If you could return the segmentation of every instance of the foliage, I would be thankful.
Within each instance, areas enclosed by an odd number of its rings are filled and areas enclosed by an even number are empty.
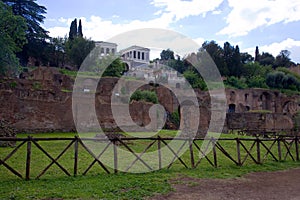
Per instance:
[[[65,45],[67,40],[66,36],[65,38],[59,37],[55,37],[57,38],[50,38],[50,42],[48,46],[49,46],[48,50],[48,54],[50,65],[55,67],[59,67],[64,66],[65,62]]]
[[[274,64],[274,68],[281,67],[285,67],[289,68],[293,63],[292,64],[290,57],[289,59],[290,53],[288,50],[283,50],[279,53],[280,54],[276,56]]]
[[[174,54],[174,52],[169,49],[165,50],[163,50],[160,54],[161,60],[174,60],[175,59]]]
[[[266,83],[266,78],[262,76],[258,75],[259,76],[252,76],[249,80],[248,78],[246,82],[247,86],[247,87],[252,88],[268,88],[268,85]]]
[[[180,116],[178,111],[174,111],[176,112],[171,113],[170,118],[171,122],[179,128],[180,124]]]
[[[19,68],[19,61],[17,58],[15,53],[19,52],[22,48],[26,41],[25,32],[27,28],[25,21],[22,17],[13,15],[11,9],[0,1],[0,44],[1,48],[0,49],[0,75],[17,75]]]
[[[89,39],[84,38],[80,37],[77,37],[72,40],[69,39],[66,43],[65,46],[66,50],[66,54],[68,59],[72,64],[76,66],[76,67],[78,70],[80,66],[83,62],[86,57],[91,51],[95,46],[94,42]]]
[[[267,76],[266,82],[269,87],[279,89],[284,89],[299,90],[300,88],[300,81],[292,75],[290,74],[285,74],[284,72],[278,71],[274,71],[276,72],[269,73]]]
[[[174,59],[168,60],[166,65],[180,73],[183,74],[187,69],[185,62],[181,60],[179,56],[178,55],[177,59]]]
[[[79,20],[78,31],[77,36],[79,37],[83,37],[82,24],[81,19]]]
[[[83,37],[82,26],[81,18],[79,21],[79,24],[77,28],[77,20],[76,18],[71,22],[69,34],[69,39],[72,40],[77,37]]]
[[[239,89],[243,89],[247,88],[246,80],[244,78],[240,78],[240,79],[234,76],[230,76],[232,77],[229,77],[224,81],[225,85],[229,86],[230,87],[238,88]]]
[[[275,59],[273,55],[269,53],[265,52],[263,52],[262,55],[259,55],[258,60],[257,60],[259,64],[264,65],[262,66],[266,66],[270,65],[272,66],[274,65]]]
[[[202,90],[207,90],[207,87],[205,82],[201,76],[195,72],[190,70],[188,70],[184,72],[184,76],[185,78],[189,83],[192,87],[193,88],[198,88]]]
[[[30,56],[32,57],[39,58],[44,54],[45,54],[44,49],[46,42],[45,40],[48,38],[48,33],[40,24],[44,22],[46,12],[46,8],[37,4],[35,0],[3,0],[3,2],[12,8],[14,15],[21,16],[26,22],[27,26],[26,37],[29,42],[25,45],[20,53],[18,53],[18,57],[20,58],[23,65],[26,65]]]
[[[146,90],[136,90],[131,96],[130,98],[130,102],[134,101],[133,100],[137,101],[141,101],[150,102],[156,104],[158,103],[158,98],[155,92]]]
[[[227,76],[229,72],[223,56],[224,54],[224,52],[221,46],[220,46],[214,41],[207,42],[209,41],[207,41],[202,44],[202,48],[209,54],[215,63],[219,70],[221,75],[223,76]]]
[[[114,59],[109,65],[104,72],[102,76],[105,77],[121,77],[126,68],[125,65],[120,58],[116,58],[118,59]]]

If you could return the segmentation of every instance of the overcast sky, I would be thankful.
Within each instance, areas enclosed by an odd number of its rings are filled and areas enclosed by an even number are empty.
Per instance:
[[[176,31],[183,34],[199,43],[199,47],[205,41],[215,40],[222,47],[224,42],[228,41],[233,45],[239,45],[241,51],[253,54],[256,46],[259,46],[260,52],[267,52],[271,53],[275,56],[282,50],[286,49],[291,51],[291,57],[294,62],[300,63],[300,0],[117,0],[62,0],[58,1],[50,0],[38,0],[39,4],[47,8],[46,20],[43,26],[50,32],[50,36],[54,37],[59,36],[64,36],[68,34],[71,21],[75,18],[82,20],[83,26],[83,35],[97,41],[104,41],[118,34],[135,29],[142,28],[163,28]]]

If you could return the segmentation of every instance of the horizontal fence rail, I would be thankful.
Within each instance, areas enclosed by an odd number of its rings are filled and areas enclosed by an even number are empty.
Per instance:
[[[132,154],[135,159],[129,164],[125,171],[129,171],[132,167],[138,163],[151,171],[153,169],[149,163],[143,159],[143,155],[151,148],[156,148],[157,152],[157,163],[158,169],[162,169],[163,163],[165,158],[161,150],[163,147],[167,148],[172,156],[171,162],[166,168],[170,169],[175,162],[185,168],[197,168],[204,160],[213,167],[219,167],[222,161],[221,156],[237,166],[243,166],[247,162],[258,164],[262,164],[268,159],[275,161],[287,161],[285,160],[299,161],[299,136],[280,136],[272,138],[223,138],[217,139],[213,138],[205,139],[175,138],[164,138],[160,137],[150,138],[114,138],[109,140],[96,138],[81,138],[77,137],[71,138],[35,138],[30,136],[26,138],[0,138],[0,142],[16,142],[15,148],[0,148],[0,167],[6,168],[9,172],[22,179],[29,180],[33,178],[38,179],[42,177],[52,166],[56,166],[62,172],[67,176],[85,175],[90,171],[92,167],[98,164],[106,173],[118,173],[118,161],[121,159],[117,149],[120,145],[124,149]],[[33,177],[31,172],[34,158],[38,151],[51,161],[39,172],[37,176]],[[25,148],[25,154],[21,154],[26,157],[19,159],[25,159],[24,165],[25,169],[23,174],[17,170],[13,164],[8,162],[21,148]],[[62,151],[55,156],[40,143],[45,142],[53,142],[64,141],[65,145]],[[80,164],[79,155],[83,151],[89,154],[92,160],[84,170],[80,174],[78,169]],[[87,141],[101,142],[105,141],[106,145],[97,156],[85,143]],[[100,158],[107,152],[109,148],[113,149],[112,157],[114,164],[113,168],[106,166]],[[73,156],[70,157],[72,165],[72,170],[68,169],[60,163],[60,159],[65,155],[67,151],[71,151]],[[135,141],[149,142],[145,144],[141,152],[135,152],[132,144],[130,143]],[[182,143],[179,149],[173,149],[169,142],[173,140],[181,141]],[[188,145],[187,151],[188,159],[182,159],[180,155],[184,145]],[[1,149],[9,149],[10,151],[7,155],[3,155]],[[200,142],[207,142],[206,148],[201,148]],[[211,147],[211,151],[210,156],[207,155],[208,148]],[[228,141],[231,151],[228,150]],[[0,174],[4,171],[0,168]],[[235,152],[232,152],[233,147]],[[35,150],[33,153],[33,147]]]

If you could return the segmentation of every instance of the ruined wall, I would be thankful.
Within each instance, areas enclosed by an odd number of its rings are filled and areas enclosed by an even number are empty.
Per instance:
[[[22,79],[2,80],[0,84],[0,119],[8,121],[10,126],[15,128],[19,132],[30,132],[75,131],[74,121],[72,111],[72,100],[73,80],[66,76],[59,73],[56,69],[48,68],[38,68],[37,70],[23,75]],[[238,129],[249,126],[251,128],[273,128],[290,129],[294,126],[293,118],[300,110],[300,101],[299,96],[287,96],[278,92],[273,90],[257,89],[248,89],[242,90],[230,89],[226,89],[227,103],[227,110],[229,114],[227,118],[225,129],[230,129],[234,128]],[[129,127],[134,127],[135,124],[128,123],[128,116],[125,115],[127,106],[123,104],[129,99],[129,91],[135,86],[126,82],[116,86],[118,79],[114,78],[103,78],[96,89],[96,101],[97,121],[92,123],[100,123],[102,128],[109,129],[119,129],[112,115],[111,106],[111,97],[116,98],[119,115],[123,126]],[[191,124],[195,124],[199,123],[199,131],[202,135],[206,133],[209,125],[211,112],[210,97],[208,92],[196,90],[196,94],[199,102],[200,119],[190,116]],[[181,110],[180,106],[174,94],[168,88],[161,86],[144,85],[141,89],[149,89],[157,92],[159,101],[165,108],[169,114],[173,112]],[[137,102],[130,104],[130,113],[131,117],[135,123],[142,126],[147,126],[150,122],[149,110],[153,104]],[[94,84],[96,80],[88,77],[82,84],[82,90],[89,87]],[[262,111],[267,111],[271,112],[262,115]],[[83,97],[82,104],[86,103]],[[90,113],[87,109],[85,112]],[[186,99],[190,99],[187,95]]]

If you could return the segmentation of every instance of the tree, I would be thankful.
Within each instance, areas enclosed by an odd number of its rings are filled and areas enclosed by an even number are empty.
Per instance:
[[[78,31],[77,36],[79,37],[83,37],[82,26],[82,24],[81,19],[79,20]]]
[[[131,95],[130,100],[131,103],[133,100],[138,101],[142,101],[149,102],[155,104],[159,103],[158,102],[158,98],[155,92],[154,91],[142,90],[137,90]]]
[[[19,16],[15,16],[12,12],[11,8],[10,8],[0,1],[0,48],[0,75],[16,75],[18,72],[19,61],[17,58],[15,53],[21,51],[22,47],[26,42],[26,32],[27,28],[25,20]]]
[[[259,61],[260,56],[259,51],[259,49],[257,45],[255,51],[255,56],[254,60],[255,62]]]
[[[71,23],[69,34],[69,39],[72,40],[76,38],[78,34],[77,25],[77,19],[75,18]]]
[[[245,64],[250,63],[254,61],[254,58],[250,54],[246,52],[247,53],[242,53],[240,54],[241,58],[242,65],[243,64]]]
[[[163,50],[160,54],[161,60],[174,60],[175,59],[174,54],[174,52],[169,49],[165,50]]]
[[[215,63],[220,72],[221,75],[224,76],[228,75],[229,72],[223,57],[224,53],[223,49],[214,41],[210,41],[210,42],[207,41],[202,44],[202,48],[209,54]]]
[[[44,22],[46,12],[46,8],[37,4],[35,0],[1,0],[6,4],[12,8],[12,12],[16,15],[23,17],[25,20],[28,28],[26,32],[26,37],[28,42],[23,48],[21,52],[17,54],[21,61],[23,65],[26,65],[30,56],[38,58],[43,54],[43,47],[45,43],[45,40],[49,38],[46,30],[42,28],[40,24]]]
[[[276,56],[274,64],[274,68],[281,67],[285,67],[289,68],[293,63],[289,57],[290,55],[290,51],[286,50],[282,50],[279,54],[280,55]]]
[[[262,55],[261,54],[258,60],[259,64],[263,65],[264,66],[270,65],[273,66],[275,61],[275,59],[273,55],[269,53],[265,52],[263,52]]]
[[[125,65],[120,58],[116,58],[118,59],[114,59],[112,63],[107,67],[102,76],[105,77],[121,77],[123,73],[125,70]]]
[[[235,76],[240,77],[242,72],[241,57],[238,45],[234,48],[235,47],[231,46],[229,42],[225,42],[224,45],[224,60],[227,66],[228,70],[229,71],[228,76]]]
[[[177,59],[173,60],[169,60],[166,65],[174,69],[178,72],[182,74],[183,74],[186,69],[184,63],[185,62],[181,60],[179,55],[178,57],[177,55]]]
[[[190,70],[188,70],[184,72],[184,76],[185,78],[189,83],[192,87],[193,88],[200,88],[202,90],[207,90],[207,87],[205,82],[201,76],[195,72]]]
[[[88,39],[80,37],[76,37],[72,40],[68,40],[65,45],[66,50],[66,54],[68,59],[71,63],[71,64],[75,65],[78,70],[80,66],[83,62],[86,57],[91,51],[95,46],[94,42]]]
[[[66,36],[65,38],[59,37],[55,37],[57,38],[50,38],[50,44],[48,45],[49,47],[48,57],[50,61],[50,65],[53,66],[57,67],[64,66],[65,60],[65,45],[67,40]]]

